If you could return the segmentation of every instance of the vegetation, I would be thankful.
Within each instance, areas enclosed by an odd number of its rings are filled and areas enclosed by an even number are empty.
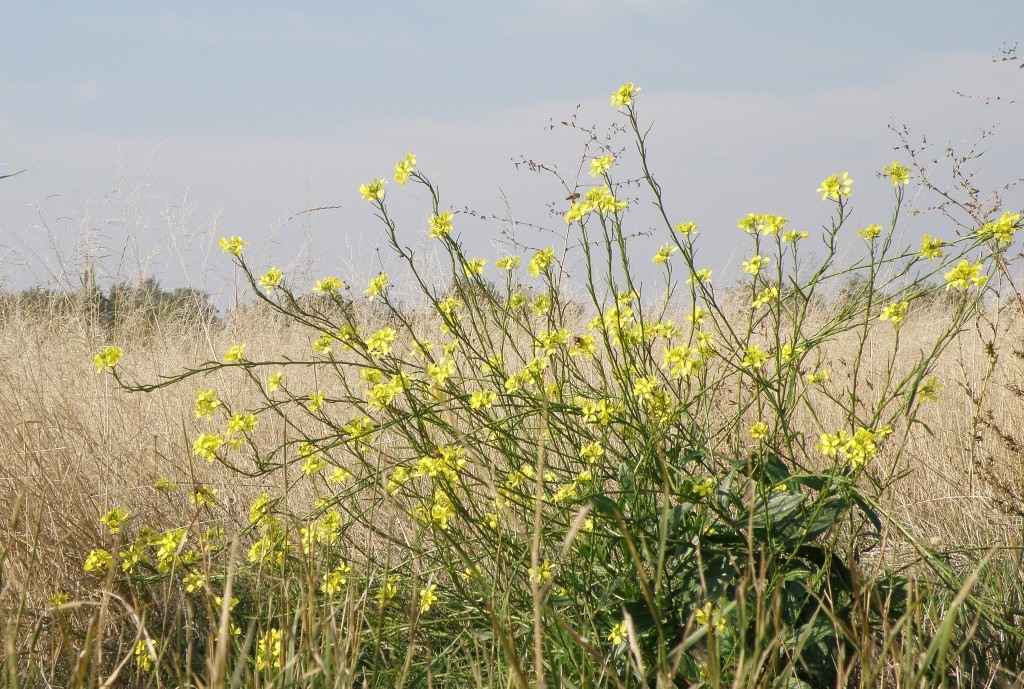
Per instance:
[[[828,176],[817,191],[834,216],[818,238],[779,215],[748,214],[738,222],[750,245],[738,288],[721,288],[699,259],[700,227],[676,215],[648,165],[648,133],[638,116],[634,84],[624,84],[612,97],[639,156],[638,177],[627,180],[610,148],[591,157],[589,190],[570,202],[562,250],[549,247],[485,258],[465,254],[454,216],[411,154],[396,164],[394,183],[421,185],[432,201],[425,233],[446,259],[445,279],[438,283],[399,240],[386,181],[374,178],[359,190],[381,220],[405,279],[382,273],[360,287],[328,275],[304,295],[281,269],[249,265],[241,236],[221,239],[256,300],[215,322],[201,294],[168,295],[152,283],[83,300],[99,319],[56,318],[46,325],[53,346],[39,350],[40,329],[7,308],[5,338],[22,363],[5,367],[2,383],[25,401],[5,407],[6,496],[14,507],[4,525],[4,676],[9,685],[627,687],[1008,686],[1024,672],[1019,537],[1019,444],[1010,421],[1020,413],[1019,359],[1002,356],[1021,320],[1000,299],[1020,213],[994,212],[970,232],[903,244],[896,235],[912,170],[895,160],[883,172],[895,198],[888,224],[850,228],[852,182],[845,173]],[[640,294],[624,186],[640,181],[663,222],[659,294]],[[42,361],[69,359],[79,337],[99,375],[43,371]],[[157,314],[141,339],[101,314],[146,312]],[[928,500],[945,495],[975,499],[962,521]],[[839,253],[852,236],[864,247],[851,259]],[[574,260],[585,267],[571,284],[564,267]],[[484,279],[490,259],[501,280]]]

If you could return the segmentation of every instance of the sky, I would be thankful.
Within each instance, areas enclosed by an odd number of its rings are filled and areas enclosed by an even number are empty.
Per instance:
[[[531,247],[562,242],[566,191],[555,175],[534,173],[515,161],[533,160],[556,170],[570,187],[594,183],[580,168],[586,138],[579,128],[605,129],[623,120],[608,98],[626,80],[641,87],[636,106],[649,135],[651,169],[662,185],[671,217],[701,224],[700,260],[723,276],[735,273],[746,246],[736,221],[751,211],[786,215],[794,227],[820,232],[832,209],[814,190],[830,174],[847,171],[854,180],[852,227],[888,221],[893,189],[875,174],[900,155],[895,128],[907,127],[912,141],[933,146],[926,160],[969,147],[988,129],[977,179],[984,190],[1024,176],[1024,104],[1024,75],[1019,62],[1000,62],[1001,52],[1023,38],[1024,7],[1019,0],[826,3],[778,0],[546,0],[399,2],[41,2],[0,7],[0,175],[26,170],[0,183],[0,287],[76,282],[88,263],[109,281],[152,276],[174,287],[186,283],[221,295],[233,279],[230,261],[214,246],[218,236],[243,235],[257,270],[273,264],[308,278],[334,273],[355,283],[390,265],[381,224],[356,191],[360,182],[392,175],[394,163],[411,151],[442,192],[441,206],[501,219],[485,221],[457,212],[456,229],[470,254],[494,258],[510,248],[509,235]],[[399,221],[399,239],[429,256],[424,237],[430,208],[425,191],[392,185],[387,196]],[[644,195],[637,193],[628,229],[641,234],[634,251],[645,259],[667,240]],[[898,229],[908,238],[952,232],[950,222],[928,214],[904,217]],[[621,180],[638,174],[627,138],[611,142],[624,152],[612,173]],[[1018,190],[1004,198],[1009,209],[1024,207]],[[926,207],[928,199],[912,185],[910,199]]]

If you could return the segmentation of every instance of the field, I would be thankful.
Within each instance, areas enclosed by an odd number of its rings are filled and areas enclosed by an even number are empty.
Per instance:
[[[565,213],[587,276],[574,285],[562,280],[565,257],[548,248],[486,258],[500,279],[484,280],[481,259],[464,255],[453,218],[411,156],[396,165],[396,183],[422,184],[433,198],[428,237],[448,262],[440,285],[425,277],[396,237],[381,179],[360,189],[389,232],[402,273],[354,284],[326,275],[309,291],[297,291],[276,267],[247,265],[243,237],[221,240],[249,286],[249,298],[223,317],[158,290],[7,295],[0,303],[0,505],[4,682],[12,686],[288,686],[657,687],[1021,686],[1024,658],[1021,518],[1024,514],[1024,345],[1024,314],[1012,288],[1008,252],[1021,215],[1002,212],[962,236],[901,247],[893,237],[910,171],[894,161],[886,170],[896,209],[891,227],[849,228],[844,213],[850,186],[835,174],[818,191],[836,217],[819,239],[792,230],[781,216],[748,215],[735,231],[751,243],[741,279],[720,285],[695,260],[702,232],[691,223],[666,221],[664,245],[653,260],[664,277],[660,294],[638,294],[622,228],[628,205],[617,197],[612,156],[592,160],[595,185]],[[615,94],[636,139],[649,192],[661,209],[661,190],[648,170],[630,84]],[[839,239],[860,241],[864,251],[844,263]]]

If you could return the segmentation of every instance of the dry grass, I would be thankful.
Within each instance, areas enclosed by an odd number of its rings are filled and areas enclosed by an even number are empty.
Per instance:
[[[192,413],[194,387],[217,387],[219,394],[242,408],[254,393],[237,377],[212,377],[146,394],[128,394],[116,389],[109,375],[96,376],[90,358],[97,349],[114,341],[126,348],[124,371],[132,380],[151,381],[220,357],[230,345],[244,341],[253,359],[308,359],[313,334],[258,310],[238,310],[223,323],[173,321],[149,323],[140,315],[122,319],[111,332],[81,311],[41,313],[14,310],[0,325],[0,457],[0,504],[10,506],[0,514],[0,536],[9,549],[3,576],[6,586],[2,605],[9,611],[24,594],[30,606],[42,606],[55,590],[86,593],[80,562],[102,535],[96,518],[114,505],[122,505],[148,525],[167,528],[201,518],[182,492],[169,496],[152,488],[157,477],[172,478],[185,489],[205,483],[218,488],[223,523],[246,524],[248,504],[273,481],[288,480],[284,472],[250,480],[192,456],[190,442],[203,429]],[[957,337],[934,372],[944,384],[941,397],[921,414],[924,426],[913,428],[901,458],[879,456],[876,472],[900,477],[889,494],[889,509],[916,535],[941,547],[1019,544],[1024,503],[1023,434],[1019,427],[1024,411],[1022,334],[1024,319],[1004,313],[994,324],[983,318]],[[931,341],[946,327],[941,304],[911,318],[901,330],[900,360],[911,366],[918,344]],[[819,364],[832,370],[829,390],[841,390],[848,384],[857,344],[850,336],[829,349]],[[895,336],[889,324],[878,324],[867,340],[862,361],[867,371],[883,369]],[[823,426],[842,424],[836,407],[823,398],[815,405]],[[279,438],[284,429],[269,422],[258,430],[265,439]],[[309,368],[309,381],[292,381],[296,385],[316,386],[316,368]],[[810,438],[816,431],[809,418],[801,420]],[[312,497],[299,491],[289,499],[303,501]]]

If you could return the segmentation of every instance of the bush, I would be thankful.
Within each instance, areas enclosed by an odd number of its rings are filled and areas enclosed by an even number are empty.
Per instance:
[[[433,200],[427,238],[441,246],[449,264],[447,285],[433,286],[398,237],[383,179],[360,187],[388,233],[391,249],[432,311],[424,316],[396,307],[390,276],[382,273],[360,291],[374,309],[364,309],[336,277],[318,281],[316,299],[295,293],[277,268],[259,272],[246,262],[242,238],[222,239],[263,306],[310,333],[311,353],[306,361],[252,358],[240,341],[223,358],[153,384],[132,382],[114,346],[97,354],[96,365],[133,393],[195,383],[215,374],[247,381],[263,402],[249,409],[201,388],[193,411],[211,425],[193,443],[193,454],[248,476],[270,476],[280,488],[257,499],[237,543],[214,516],[212,488],[192,493],[197,519],[177,530],[151,532],[113,509],[104,516],[111,540],[97,544],[84,566],[130,604],[117,653],[131,655],[138,681],[219,681],[233,671],[258,683],[379,686],[556,685],[569,687],[729,685],[813,687],[884,684],[895,644],[904,652],[901,672],[939,677],[957,649],[946,621],[964,616],[1006,632],[949,566],[916,542],[881,506],[895,465],[925,406],[941,392],[933,373],[938,358],[984,302],[991,260],[1020,226],[1020,216],[1003,215],[1001,231],[900,247],[894,237],[909,171],[895,161],[885,170],[894,188],[892,224],[862,228],[863,256],[841,266],[836,248],[847,232],[851,182],[845,174],[828,177],[817,191],[835,210],[812,266],[805,246],[816,241],[778,215],[749,214],[739,222],[751,245],[743,280],[726,304],[698,260],[699,229],[691,222],[674,223],[662,189],[647,167],[647,135],[638,120],[632,83],[613,95],[639,152],[640,174],[664,222],[664,245],[654,257],[665,282],[661,296],[640,295],[623,227],[628,210],[611,154],[590,162],[595,185],[565,212],[568,231],[579,237],[586,317],[572,306],[553,249],[496,257],[499,284],[484,279],[484,259],[467,256],[435,188],[410,156],[396,165],[396,182],[422,185]],[[926,347],[904,345],[900,329],[922,301],[948,291],[961,296],[948,302],[948,322]],[[909,543],[919,555],[894,562],[889,542]],[[847,366],[833,354],[840,344],[853,354]],[[868,356],[872,342],[885,345],[882,360]],[[936,592],[920,599],[918,583],[926,579]],[[823,295],[837,295],[836,309],[821,309]]]

